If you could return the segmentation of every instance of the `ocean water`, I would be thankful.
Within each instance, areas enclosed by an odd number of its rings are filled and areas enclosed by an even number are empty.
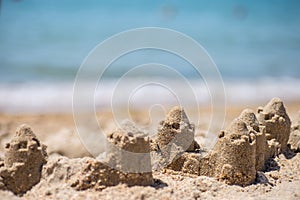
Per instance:
[[[233,102],[262,100],[264,101],[272,96],[277,96],[290,100],[300,100],[300,92],[294,89],[299,86],[300,72],[300,2],[296,0],[287,0],[245,1],[239,0],[215,1],[193,0],[187,2],[183,1],[134,0],[130,1],[66,0],[2,0],[0,14],[0,109],[5,110],[43,108],[47,105],[54,107],[67,107],[72,101],[72,86],[78,69],[85,58],[94,47],[109,37],[120,32],[135,28],[148,27],[159,27],[172,29],[183,33],[193,38],[205,48],[216,64],[224,80],[228,99]],[[175,57],[158,51],[141,50],[118,60],[105,75],[109,79],[117,79],[133,66],[144,63],[153,62],[166,64],[176,69],[188,79],[199,81],[194,87],[202,84],[203,80],[197,76],[190,65]],[[202,101],[209,102],[209,95],[202,95]],[[21,100],[27,96],[30,102],[26,104]],[[64,100],[53,101],[62,96]]]

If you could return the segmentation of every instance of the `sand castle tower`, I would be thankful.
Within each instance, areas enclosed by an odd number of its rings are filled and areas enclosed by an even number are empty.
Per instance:
[[[133,122],[127,121],[121,125],[121,127],[112,132],[107,135],[107,146],[106,155],[110,166],[114,166],[115,168],[124,172],[138,173],[143,172],[151,172],[150,144],[149,137],[143,132],[134,126]]]
[[[121,183],[126,184],[129,186],[136,186],[134,185],[147,186],[153,184],[153,180],[150,153],[150,145],[149,138],[146,134],[135,127],[133,123],[127,121],[121,125],[121,127],[112,132],[107,135],[107,146],[106,155],[101,157],[101,156],[96,159],[90,159],[83,165],[82,170],[74,177],[76,177],[71,186],[78,190],[84,190],[89,188],[93,188],[97,190],[101,190],[109,186],[117,185]]]
[[[203,174],[206,175],[213,176],[220,180],[224,181],[228,184],[244,185],[248,185],[254,182],[256,177],[256,170],[255,166],[256,160],[256,151],[255,134],[249,132],[246,124],[240,119],[235,119],[227,130],[221,132],[218,139],[217,143],[211,153],[208,161],[211,166],[209,174]],[[203,164],[202,168],[210,168]],[[205,169],[199,169],[205,172]]]
[[[238,118],[244,122],[247,126],[248,131],[249,129],[249,133],[251,133],[255,134],[256,140],[256,170],[259,171],[263,171],[265,168],[265,154],[267,143],[265,132],[265,127],[263,126],[259,126],[259,123],[254,112],[250,109],[245,109]]]
[[[43,164],[45,164],[47,155],[46,152],[46,146],[40,143],[40,142],[29,126],[23,125],[17,129],[16,133],[10,143],[7,144],[5,148],[5,156],[3,165],[0,169],[0,175],[6,188],[4,188],[10,190],[16,194],[21,194],[32,188],[36,184],[40,181],[41,173]]]
[[[275,156],[286,149],[289,138],[291,126],[291,122],[283,103],[279,98],[274,98],[264,107],[259,107],[257,117],[260,124],[260,125],[265,126],[266,130],[266,137],[268,144],[266,156],[266,158],[274,157]]]
[[[178,155],[184,152],[193,152],[197,149],[199,149],[199,145],[194,140],[194,135],[195,129],[194,124],[191,124],[183,108],[177,107],[173,107],[167,115],[165,120],[161,121],[158,128],[158,132],[157,143],[160,150],[165,161],[169,163]]]
[[[198,175],[199,171],[200,157],[202,156],[197,152],[200,150],[200,146],[198,144],[194,139],[194,133],[195,129],[193,124],[189,122],[189,120],[183,108],[176,106],[170,110],[165,119],[160,122],[158,129],[158,133],[156,138],[150,141],[151,145],[151,155],[153,170],[159,170],[163,168],[171,169],[177,171],[182,171],[186,173],[194,174]]]
[[[253,130],[257,132],[259,132],[259,123],[256,117],[254,112],[250,109],[245,109],[245,111],[244,109],[238,118],[242,120],[247,126],[248,130]]]

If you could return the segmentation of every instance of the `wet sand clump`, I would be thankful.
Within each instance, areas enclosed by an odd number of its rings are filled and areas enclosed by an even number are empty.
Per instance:
[[[29,190],[40,181],[42,171],[42,167],[46,162],[47,153],[46,152],[46,146],[40,143],[40,142],[29,126],[23,125],[17,129],[16,133],[12,139],[11,142],[6,144],[5,151],[5,156],[4,160],[1,165],[0,170],[0,175],[3,184],[1,189],[6,189],[11,191],[16,194],[22,194]]]

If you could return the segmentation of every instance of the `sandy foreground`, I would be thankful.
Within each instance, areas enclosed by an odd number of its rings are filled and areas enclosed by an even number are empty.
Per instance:
[[[129,187],[124,184],[108,187],[100,191],[92,189],[78,191],[69,186],[68,182],[77,171],[79,170],[84,159],[90,155],[81,142],[76,132],[72,114],[14,114],[0,113],[0,158],[4,158],[4,148],[6,143],[9,142],[18,126],[24,123],[30,125],[36,135],[42,143],[48,146],[47,151],[49,156],[47,164],[44,165],[41,181],[25,194],[21,197],[13,194],[12,192],[0,190],[0,195],[1,199],[36,199],[40,198],[47,199],[242,199],[300,199],[300,153],[294,153],[287,156],[282,154],[274,159],[276,163],[266,172],[258,174],[260,182],[244,187],[232,185],[231,186],[210,177],[186,174],[169,170],[163,170],[160,172],[153,172],[153,176],[155,181],[152,186],[135,186]],[[204,116],[209,116],[209,109],[204,109],[200,112],[203,113],[200,122],[196,126],[195,138],[201,145],[201,139],[209,124],[209,118]],[[251,106],[228,106],[226,110],[225,127],[246,108],[256,110],[259,105]],[[111,130],[114,126],[112,113],[107,111],[103,111],[98,114],[100,122],[107,131]],[[288,103],[284,103],[292,123],[296,120],[297,114],[300,109],[300,104],[292,102]],[[132,117],[141,124],[146,124],[150,121],[145,111],[136,111],[132,113]],[[190,111],[188,116],[192,122],[195,117],[196,112]],[[163,116],[153,116],[155,122],[163,119]],[[51,170],[55,172],[50,173]]]

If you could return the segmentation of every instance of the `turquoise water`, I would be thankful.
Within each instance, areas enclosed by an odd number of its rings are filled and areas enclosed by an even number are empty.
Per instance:
[[[223,77],[233,79],[240,78],[285,77],[300,78],[300,2],[296,0],[242,1],[229,0],[225,1],[206,1],[202,0],[182,1],[135,0],[131,1],[100,1],[92,0],[88,1],[76,0],[24,0],[18,1],[2,0],[0,20],[0,82],[19,82],[37,80],[41,81],[68,80],[73,80],[82,61],[95,46],[110,36],[129,29],[148,26],[155,26],[173,29],[187,34],[204,46],[218,66]],[[108,76],[119,76],[122,68],[127,68],[137,63],[143,63],[151,61],[166,63],[171,66],[181,66],[182,73],[189,77],[193,77],[193,72],[189,66],[169,55],[163,56],[158,52],[143,51],[118,61]]]

